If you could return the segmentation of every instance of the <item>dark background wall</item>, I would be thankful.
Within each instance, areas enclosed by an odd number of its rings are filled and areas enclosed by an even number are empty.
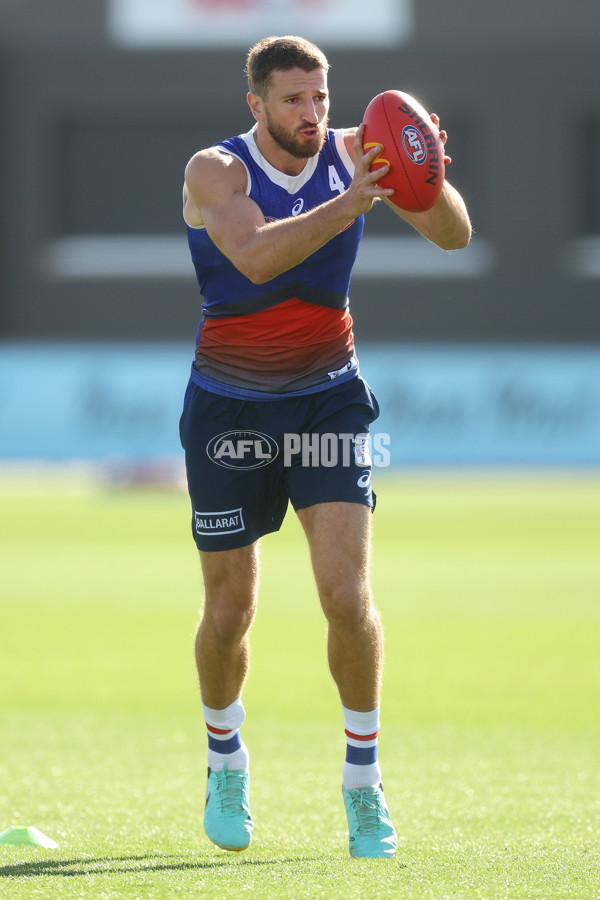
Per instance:
[[[435,341],[598,343],[600,333],[600,7],[597,0],[486,4],[470,0],[415,2],[414,38],[401,46],[381,49],[323,47],[331,60],[332,126],[356,125],[372,95],[391,87],[407,90],[441,116],[453,161],[447,175],[467,199],[476,234],[461,263],[438,250],[426,255],[383,206],[369,214],[364,264],[357,268],[350,298],[360,338]],[[181,188],[184,165],[196,149],[251,127],[242,72],[244,49],[133,50],[113,45],[107,35],[105,5],[97,0],[1,0],[0,5],[0,339],[193,339],[201,303],[186,252],[181,216]],[[387,242],[398,237],[397,251]]]

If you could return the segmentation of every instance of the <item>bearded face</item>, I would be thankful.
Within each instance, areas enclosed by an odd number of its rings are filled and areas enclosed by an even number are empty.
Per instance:
[[[300,159],[310,158],[318,154],[322,147],[325,139],[328,120],[327,116],[317,124],[306,122],[292,129],[277,121],[267,105],[265,109],[265,124],[272,139],[285,151],[294,157]]]

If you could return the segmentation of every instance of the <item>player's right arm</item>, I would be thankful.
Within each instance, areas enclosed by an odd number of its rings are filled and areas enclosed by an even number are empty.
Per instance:
[[[233,264],[254,283],[262,284],[299,264],[337,234],[357,216],[369,209],[376,197],[386,196],[391,192],[378,188],[377,181],[385,172],[383,168],[371,173],[369,167],[377,148],[365,155],[356,169],[352,184],[346,192],[301,215],[272,222],[265,222],[264,214],[256,203],[246,195],[247,176],[245,167],[238,159],[216,147],[195,153],[185,169],[185,218],[191,226],[203,225],[216,245]]]

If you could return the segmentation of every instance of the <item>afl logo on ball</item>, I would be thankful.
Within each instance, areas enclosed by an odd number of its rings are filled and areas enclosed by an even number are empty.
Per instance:
[[[402,141],[405,152],[413,162],[420,165],[425,162],[427,155],[427,149],[425,141],[420,131],[415,127],[411,125],[406,125],[402,132]]]

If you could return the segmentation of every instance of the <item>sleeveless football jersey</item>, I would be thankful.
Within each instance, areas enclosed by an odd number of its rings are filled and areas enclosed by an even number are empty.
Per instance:
[[[345,380],[357,374],[348,293],[351,273],[362,234],[364,219],[361,215],[300,265],[258,286],[243,275],[215,245],[204,228],[187,226],[188,241],[203,301],[202,316],[198,332],[192,379],[204,388],[230,397],[271,399],[328,388],[334,380]],[[256,147],[253,131],[227,139],[216,145],[240,160],[247,170],[247,195],[257,203],[268,222],[301,214],[347,190],[355,167],[344,145],[342,130],[328,129],[323,148],[317,156],[308,159],[300,175],[289,176],[271,166]]]

